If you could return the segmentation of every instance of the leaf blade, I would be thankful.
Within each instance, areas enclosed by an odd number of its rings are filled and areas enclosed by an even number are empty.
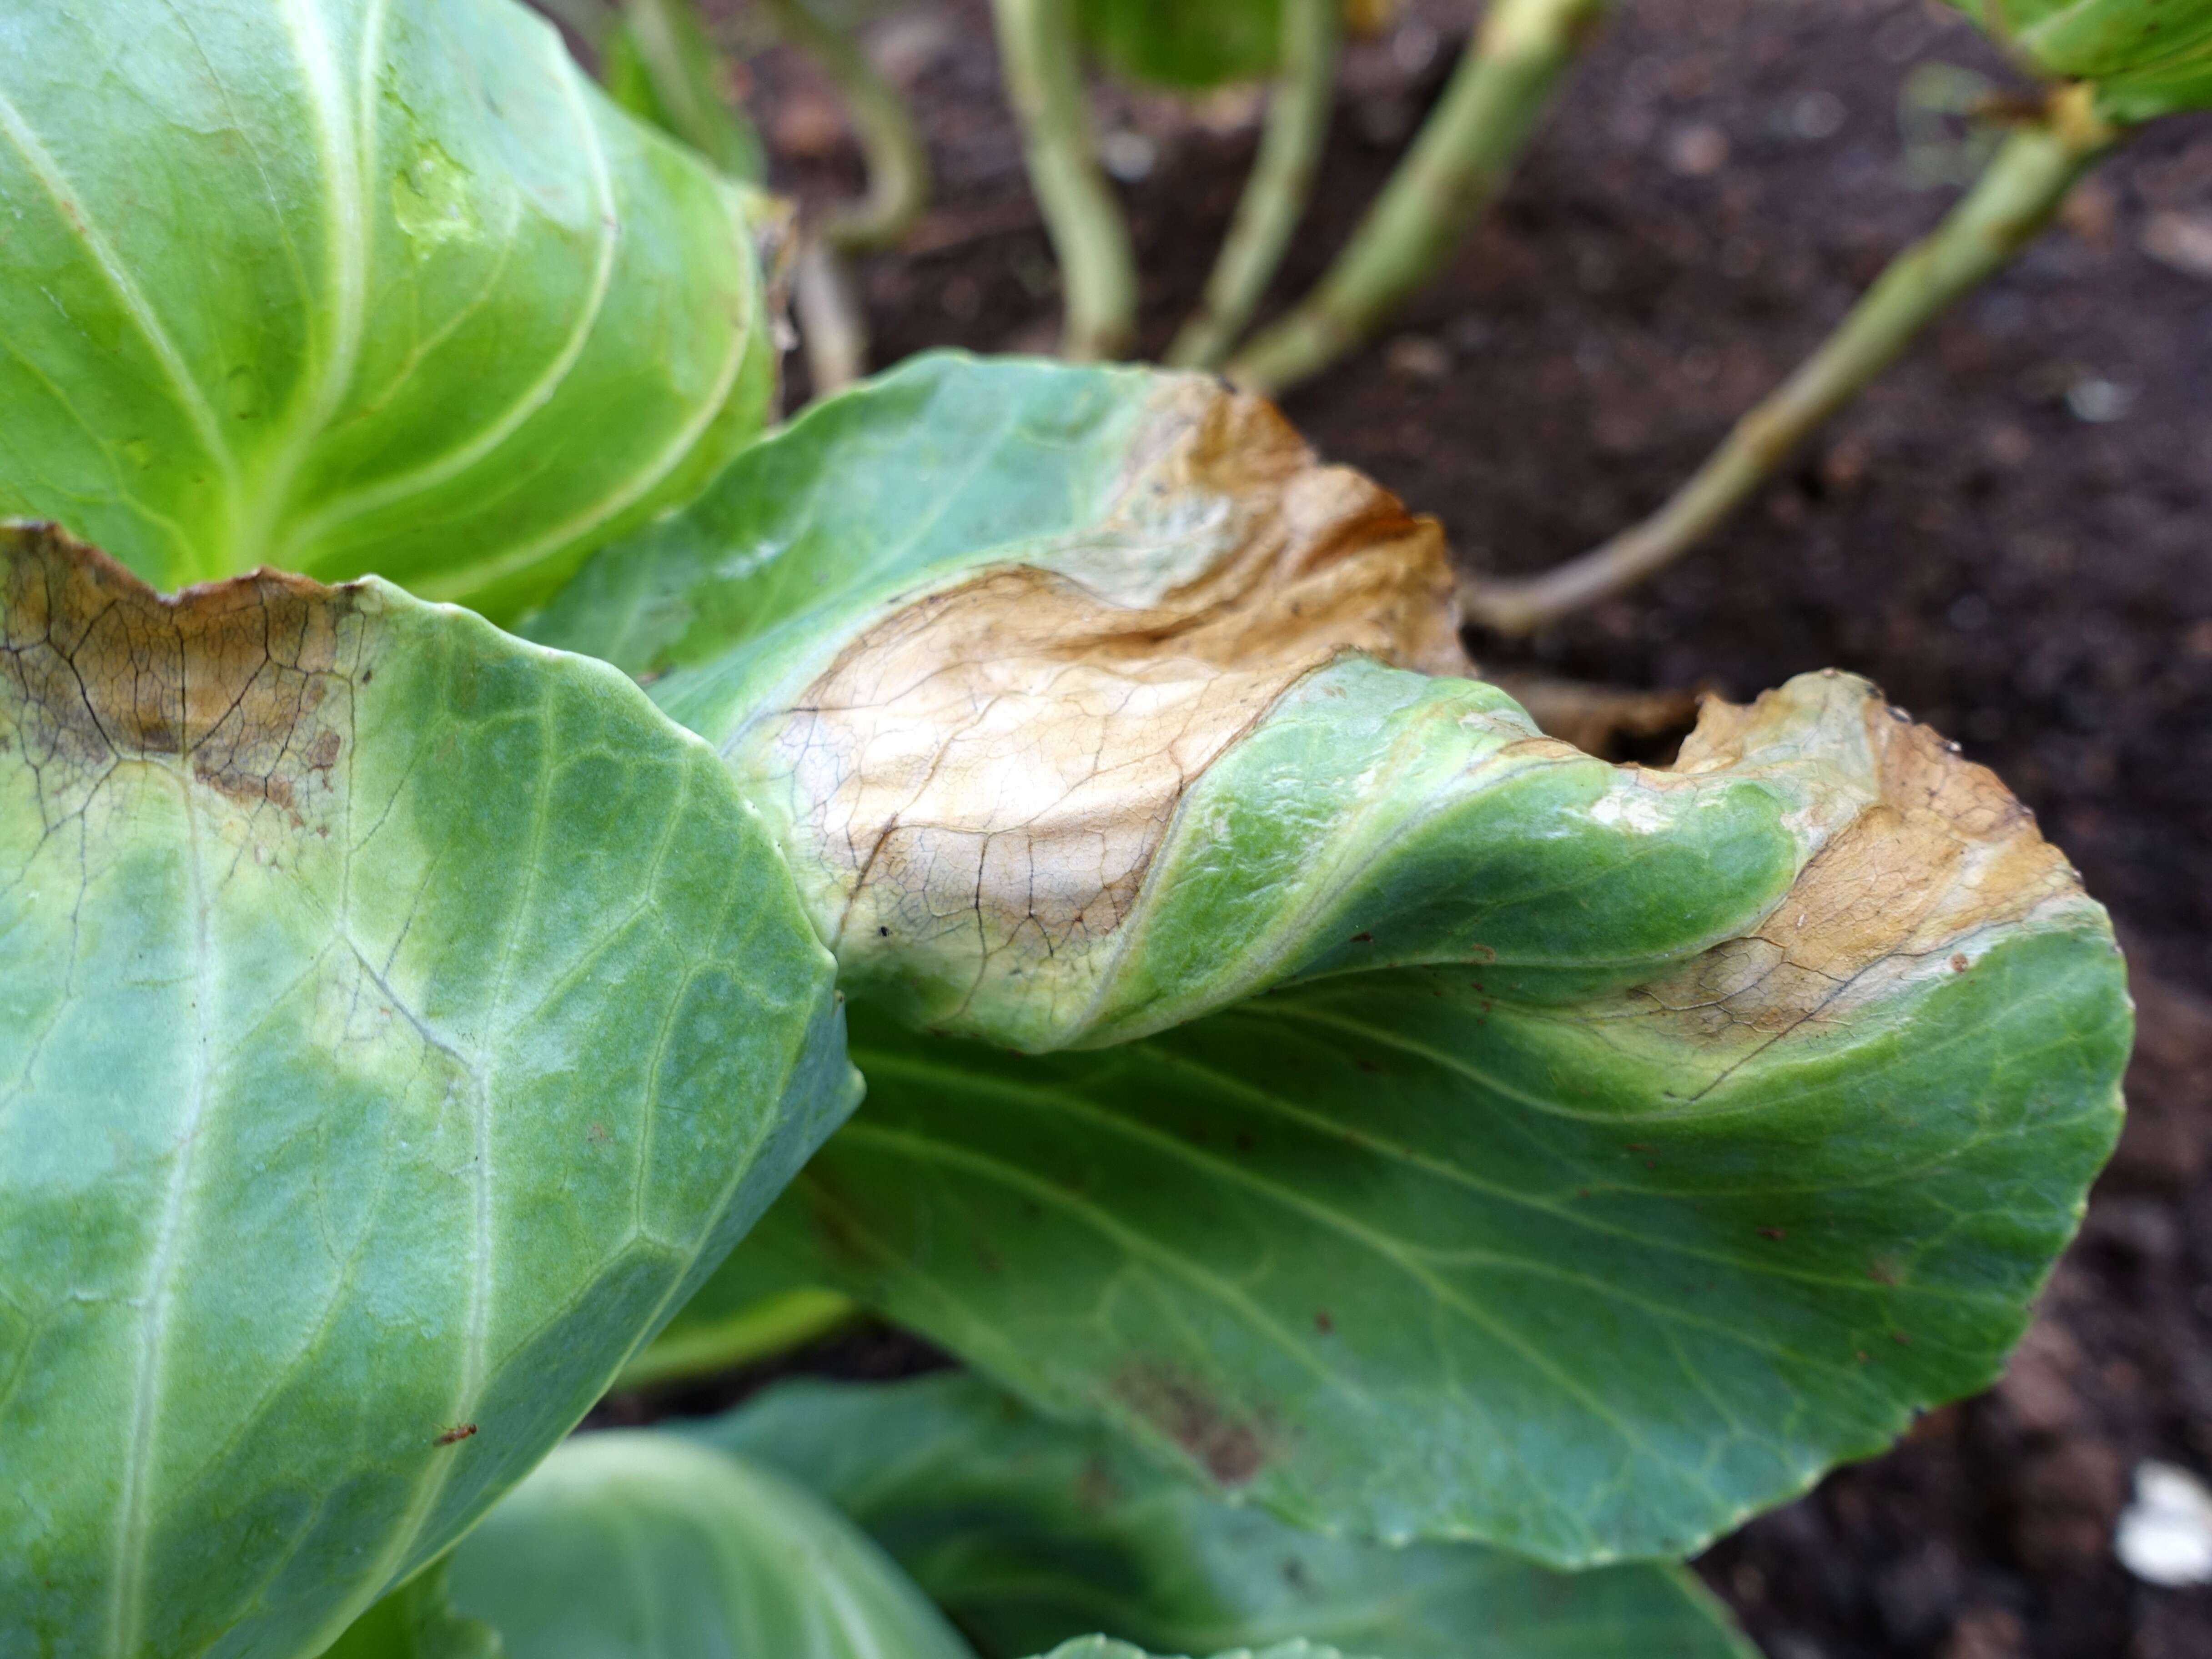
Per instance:
[[[270,564],[333,580],[369,570],[507,616],[555,585],[592,546],[699,485],[763,420],[773,370],[756,262],[738,200],[701,165],[619,113],[581,76],[550,27],[507,0],[337,6],[240,0],[179,11],[139,0],[96,15],[34,7],[0,25],[9,69],[0,87],[0,195],[14,217],[0,306],[13,349],[0,364],[0,409],[9,414],[0,512],[59,520],[165,586]]]
[[[2113,1136],[2128,1022],[2107,920],[2002,785],[1850,676],[1803,675],[1744,708],[1710,700],[1674,767],[1609,767],[1540,734],[1509,696],[1474,679],[1447,628],[1441,540],[1367,481],[1320,464],[1267,407],[1193,377],[934,360],[841,398],[750,453],[702,501],[588,569],[568,625],[608,628],[663,708],[711,740],[769,813],[861,1014],[878,1103],[816,1163],[777,1224],[786,1270],[881,1305],[1058,1413],[1113,1422],[1197,1474],[1311,1524],[1368,1534],[1483,1537],[1562,1565],[1683,1552],[1992,1374]],[[1354,1291],[1402,1314],[1401,1332],[1318,1330]],[[1247,1293],[1261,1263],[1295,1260],[1329,1301]],[[1686,1159],[1687,1187],[1638,1186],[1650,1142]],[[1057,447],[1021,423],[1055,389],[1070,394]],[[1238,1164],[1240,1134],[1291,1164],[1262,1188]],[[1387,1145],[1353,1145],[1360,1110],[1405,1117]],[[1974,1160],[2008,1219],[1946,1172]],[[1494,1163],[1559,1212],[1534,1210],[1481,1172]],[[1723,1273],[1718,1322],[1697,1311],[1705,1273]]]
[[[454,1607],[497,1630],[507,1659],[679,1659],[709,1651],[775,1655],[780,1659],[973,1659],[970,1651],[921,1594],[865,1536],[811,1495],[759,1466],[661,1432],[609,1430],[569,1439],[455,1549],[449,1577]]]
[[[161,601],[119,568],[46,531],[9,530],[0,599],[0,838],[6,1095],[0,1109],[1,1426],[40,1498],[0,1519],[0,1632],[62,1644],[194,1651],[228,1630],[281,1651],[313,1650],[387,1582],[428,1559],[554,1443],[854,1100],[828,961],[796,908],[777,858],[717,762],[605,666],[524,647],[475,617],[373,582],[342,590],[268,575]]]
[[[727,1415],[682,1431],[778,1469],[827,1498],[875,1537],[976,1641],[986,1659],[1015,1659],[1094,1627],[1157,1652],[1209,1654],[1224,1648],[1266,1649],[1297,1633],[1373,1659],[1511,1659],[1567,1651],[1668,1655],[1674,1659],[1735,1659],[1748,1651],[1711,1600],[1680,1568],[1638,1565],[1561,1577],[1500,1552],[1468,1545],[1418,1544],[1396,1548],[1304,1533],[1253,1508],[1225,1505],[1139,1456],[1110,1433],[1048,1421],[970,1375],[948,1371],[887,1386],[789,1381]]]

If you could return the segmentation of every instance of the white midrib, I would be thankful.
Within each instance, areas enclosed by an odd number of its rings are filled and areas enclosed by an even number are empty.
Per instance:
[[[620,240],[618,217],[609,163],[590,109],[578,84],[580,74],[557,37],[544,36],[547,50],[558,56],[554,75],[576,123],[589,163],[601,230],[588,294],[558,354],[508,409],[466,442],[422,466],[332,500],[289,530],[288,543],[295,564],[331,528],[449,480],[491,453],[549,403],[567,380],[591,340],[610,290]]]
[[[151,1528],[152,1477],[166,1379],[166,1358],[176,1274],[198,1141],[205,1120],[211,1071],[209,1051],[218,978],[209,926],[211,896],[206,891],[198,821],[189,782],[178,779],[188,832],[189,898],[194,927],[192,1018],[184,1109],[141,1302],[145,1310],[120,1503],[111,1607],[109,1652],[118,1659],[139,1659],[146,1609],[146,1560]]]
[[[13,102],[0,90],[0,131],[19,152],[107,283],[123,310],[161,366],[175,394],[178,402],[213,463],[222,471],[234,490],[236,485],[235,464],[214,408],[117,252],[98,229],[58,163]]]
[[[329,338],[304,408],[295,410],[285,434],[240,504],[240,519],[227,562],[240,568],[266,562],[300,468],[335,414],[353,380],[363,330],[372,225],[366,210],[362,179],[374,171],[374,70],[379,60],[389,0],[373,0],[362,21],[358,92],[350,97],[321,15],[320,0],[280,0],[285,32],[300,62],[325,178],[322,197],[328,290],[319,309],[330,321]]]
[[[691,451],[723,411],[753,341],[753,331],[739,319],[732,322],[731,343],[708,394],[662,448],[647,458],[644,465],[593,502],[528,542],[455,571],[429,573],[410,585],[417,596],[430,599],[463,599],[493,580],[523,569],[618,516],[655,488]],[[748,233],[726,192],[720,198],[735,234],[743,239]],[[740,269],[748,269],[748,261],[739,259]]]

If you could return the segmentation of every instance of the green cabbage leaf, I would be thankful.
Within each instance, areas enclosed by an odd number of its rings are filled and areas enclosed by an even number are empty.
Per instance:
[[[973,1659],[972,1652],[933,1606],[867,1538],[819,1499],[769,1470],[684,1438],[651,1431],[617,1431],[580,1435],[565,1443],[462,1540],[452,1557],[448,1583],[454,1608],[497,1632],[505,1659],[692,1659],[714,1653],[761,1659]]]
[[[1712,701],[1672,767],[1610,766],[1544,736],[1459,653],[1440,534],[1364,478],[1319,463],[1267,405],[1200,377],[935,356],[823,404],[743,455],[698,503],[596,559],[535,624],[545,640],[616,660],[720,753],[771,823],[849,994],[870,1104],[807,1170],[757,1236],[791,1277],[848,1292],[955,1350],[1054,1416],[1110,1424],[1199,1480],[1308,1526],[1357,1535],[1481,1539],[1561,1566],[1684,1553],[1996,1374],[2114,1137],[2130,1019],[2108,921],[1997,780],[1848,675],[1807,674],[1745,708]]]
[[[125,1654],[318,1653],[374,1597],[433,1559],[558,1442],[856,1101],[830,960],[809,928],[768,834],[718,760],[608,665],[542,649],[372,578],[336,588],[268,574],[159,597],[124,568],[52,531],[0,530],[0,1652]]]
[[[100,5],[12,5],[0,17],[0,218],[9,226],[0,313],[0,514],[56,520],[164,588],[267,566],[332,580],[374,571],[432,599],[463,600],[499,619],[549,592],[592,546],[694,493],[764,421],[775,361],[742,198],[693,155],[617,110],[574,65],[552,27],[513,0],[104,0]]]
[[[1301,1634],[1370,1659],[1533,1659],[1555,1654],[1635,1655],[1643,1659],[1747,1659],[1751,1652],[1717,1605],[1683,1569],[1638,1564],[1563,1576],[1480,1545],[1425,1543],[1400,1548],[1301,1532],[1254,1506],[1227,1504],[1150,1461],[1109,1431],[1067,1426],[1041,1418],[969,1373],[945,1372],[887,1386],[787,1382],[733,1413],[680,1431],[777,1470],[824,1498],[872,1535],[975,1642],[984,1659],[1020,1659],[1079,1632],[1103,1630],[1158,1652],[1210,1654],[1224,1647],[1267,1649]]]

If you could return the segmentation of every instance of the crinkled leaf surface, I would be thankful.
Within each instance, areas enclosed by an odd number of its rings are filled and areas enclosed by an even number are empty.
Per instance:
[[[0,1652],[312,1654],[388,1583],[433,1556],[557,1441],[854,1101],[831,975],[766,835],[714,757],[605,665],[543,650],[374,580],[337,589],[267,574],[159,599],[118,566],[52,533],[16,528],[0,541]]]
[[[1564,1565],[1686,1551],[1807,1485],[1830,1462],[1880,1449],[1919,1409],[1991,1379],[2112,1139],[2126,1013],[2094,917],[2074,930],[1959,941],[1963,972],[1762,1031],[1754,998],[1729,1006],[1723,963],[1566,1007],[1518,1000],[1510,970],[1420,968],[1329,979],[1103,1053],[1028,1058],[861,1022],[854,1054],[871,1081],[870,1107],[811,1165],[756,1238],[994,1371],[1053,1412],[1112,1422],[1226,1493],[1251,1496],[1303,1523],[1370,1534],[1483,1537]],[[1709,1048],[1707,1031],[1742,1012],[1747,1023]],[[1682,1012],[1656,1000],[1682,991],[1709,1000]]]
[[[1997,40],[2010,46],[2048,75],[2095,82],[2100,108],[2112,119],[2136,120],[2212,105],[2212,8],[2197,0],[1953,0]]]
[[[693,1432],[787,1474],[827,1498],[872,1535],[976,1643],[985,1659],[1020,1659],[1075,1632],[1102,1629],[1158,1652],[1210,1653],[1226,1646],[1264,1647],[1297,1632],[1375,1659],[1534,1659],[1571,1655],[1631,1655],[1645,1659],[1743,1659],[1750,1651],[1694,1579],[1677,1567],[1626,1565],[1562,1576],[1479,1545],[1423,1544],[1400,1548],[1326,1538],[1292,1528],[1254,1505],[1227,1505],[1133,1452],[1115,1435],[1046,1421],[968,1373],[947,1372],[887,1386],[793,1382]]]
[[[743,455],[697,503],[594,559],[530,632],[648,677],[655,701],[720,748],[780,830],[817,927],[839,956],[843,983],[919,1021],[1035,1048],[1111,1040],[1237,994],[1212,979],[1163,983],[1158,963],[1125,963],[1129,907],[1170,836],[1183,789],[1303,677],[1351,648],[1410,667],[1464,668],[1447,616],[1451,580],[1437,527],[1347,469],[1322,466],[1270,407],[1200,375],[975,360],[944,353],[821,404]],[[1480,706],[1512,707],[1494,689],[1452,681]]]
[[[854,1000],[871,1108],[809,1170],[769,1230],[795,1272],[860,1296],[997,1373],[1050,1413],[1112,1421],[1198,1475],[1310,1525],[1366,1534],[1484,1538],[1562,1565],[1685,1552],[1994,1375],[2114,1135],[2129,1016],[2107,920],[2002,787],[1848,676],[1807,675],[1745,709],[1714,702],[1674,769],[1608,766],[1540,734],[1502,691],[1469,678],[1440,613],[1449,580],[1437,534],[1368,483],[1317,464],[1267,407],[1195,377],[937,360],[831,404],[746,456],[694,507],[594,568],[548,619],[657,678],[655,698],[720,748],[775,824]]]
[[[618,111],[578,71],[551,27],[511,0],[102,0],[99,5],[15,4],[0,16],[0,511],[57,520],[164,587],[267,564],[330,580],[374,570],[422,593],[503,615],[556,584],[591,546],[700,486],[763,421],[774,369],[756,259],[737,198],[695,157]]]
[[[617,1431],[573,1437],[501,1503],[455,1549],[449,1577],[454,1606],[498,1631],[505,1659],[972,1659],[972,1653],[921,1592],[860,1532],[818,1498],[765,1468],[688,1439],[655,1431]]]
[[[1142,81],[1193,92],[1272,74],[1279,58],[1281,7],[1278,0],[1076,0],[1078,26],[1085,41],[1114,72]]]

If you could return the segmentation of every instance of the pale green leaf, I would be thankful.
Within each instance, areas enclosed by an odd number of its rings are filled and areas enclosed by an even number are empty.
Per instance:
[[[1154,1656],[1128,1644],[1098,1635],[1068,1641],[1035,1659],[1165,1659],[1165,1656]],[[1262,1651],[1243,1648],[1215,1654],[1212,1659],[1350,1659],[1334,1648],[1316,1646],[1302,1639],[1273,1645]]]
[[[1563,1659],[1571,1655],[1633,1655],[1638,1659],[1747,1659],[1751,1651],[1691,1575],[1674,1566],[1626,1565],[1564,1576],[1478,1545],[1416,1544],[1396,1549],[1299,1531],[1255,1507],[1226,1505],[1144,1459],[1109,1432],[1047,1422],[968,1374],[948,1372],[887,1386],[791,1382],[720,1419],[684,1430],[778,1469],[824,1497],[872,1535],[973,1639],[986,1659],[1019,1659],[1078,1632],[1102,1629],[1158,1652],[1209,1654],[1223,1647],[1264,1648],[1298,1632],[1373,1659]]]
[[[594,563],[546,617],[547,634],[652,675],[655,700],[717,747],[770,820],[857,1005],[874,1103],[811,1167],[775,1231],[796,1274],[857,1295],[997,1373],[1054,1413],[1112,1421],[1200,1475],[1311,1525],[1379,1535],[1479,1537],[1562,1565],[1684,1553],[1996,1373],[2115,1133],[2129,1018],[2107,920],[2001,784],[1849,676],[1804,675],[1744,709],[1711,702],[1674,768],[1611,767],[1547,738],[1459,653],[1440,538],[1366,480],[1318,464],[1266,405],[1200,377],[935,359],[830,403],[744,456],[698,504]]]
[[[0,548],[0,1651],[134,1655],[317,1652],[380,1592],[434,1556],[557,1442],[854,1101],[831,972],[757,819],[706,747],[661,719],[615,670],[515,641],[467,611],[423,604],[376,580],[337,589],[269,574],[161,600],[117,565],[54,536],[12,529]]]
[[[696,490],[763,421],[774,366],[756,257],[737,197],[694,157],[617,111],[573,64],[554,29],[512,0],[105,0],[100,5],[14,5],[0,16],[0,512],[57,520],[163,586],[268,565],[331,580],[373,570],[421,592],[503,615],[552,587],[590,547]]]
[[[708,1447],[665,1433],[632,1431],[583,1434],[567,1442],[493,1510],[454,1552],[450,1578],[453,1605],[497,1630],[506,1659],[948,1659],[973,1656],[934,1607],[866,1536],[816,1498],[769,1471]]]

